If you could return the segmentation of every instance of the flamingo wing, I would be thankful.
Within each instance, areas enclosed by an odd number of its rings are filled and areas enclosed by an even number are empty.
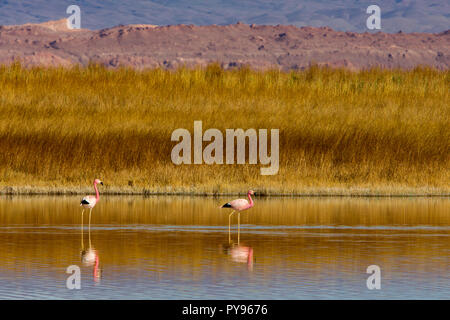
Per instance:
[[[242,210],[249,206],[249,204],[248,200],[244,199],[237,199],[230,202],[229,203],[231,208],[235,209],[236,210]]]
[[[92,196],[87,196],[83,198],[80,204],[80,205],[93,206],[96,204],[96,198]]]

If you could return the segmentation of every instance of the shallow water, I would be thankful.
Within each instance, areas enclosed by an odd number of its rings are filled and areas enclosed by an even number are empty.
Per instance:
[[[228,210],[217,208],[230,199],[191,197],[104,197],[93,211],[90,232],[88,226],[88,213],[84,214],[84,228],[81,230],[81,210],[78,197],[3,197],[0,202],[0,298],[5,299],[337,299],[448,299],[450,295],[449,259],[450,255],[450,198],[279,198],[257,199],[255,207],[241,214],[240,242],[238,246],[236,229],[232,230],[233,244],[228,245]],[[81,267],[81,290],[70,290],[66,288],[67,268],[70,264]],[[381,290],[369,290],[365,283],[370,275],[365,272],[369,265],[378,265],[381,269]]]

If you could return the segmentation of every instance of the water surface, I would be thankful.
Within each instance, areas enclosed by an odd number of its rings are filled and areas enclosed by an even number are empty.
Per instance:
[[[232,230],[232,244],[228,240],[228,211],[218,207],[230,199],[193,197],[104,197],[93,211],[90,232],[88,226],[88,212],[84,213],[84,225],[82,230],[79,197],[1,197],[0,203],[0,298],[5,299],[430,299],[448,299],[450,295],[449,259],[450,253],[450,198],[279,198],[257,199],[255,207],[241,215],[240,241],[238,246],[236,230]],[[70,264],[81,267],[81,290],[70,290],[66,288],[67,268]],[[381,269],[381,290],[369,290],[366,285],[367,276],[366,270],[369,265],[378,265]]]

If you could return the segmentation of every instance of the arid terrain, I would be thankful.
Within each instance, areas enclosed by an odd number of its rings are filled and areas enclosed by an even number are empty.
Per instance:
[[[125,66],[141,69],[162,67],[168,69],[175,69],[182,66],[204,66],[216,61],[225,69],[247,65],[255,69],[301,70],[313,64],[347,68],[351,70],[359,70],[372,67],[409,69],[419,66],[428,66],[443,70],[449,69],[450,63],[450,30],[436,34],[418,33],[359,33],[335,31],[327,27],[316,28],[310,27],[251,25],[240,23],[223,26],[210,25],[206,26],[182,25],[165,26],[143,25],[128,25],[93,31],[88,29],[72,30],[67,28],[65,19],[39,24],[30,24],[15,26],[0,26],[0,64],[9,64],[18,60],[25,66],[63,66],[80,65],[85,66],[92,62],[115,68]]]

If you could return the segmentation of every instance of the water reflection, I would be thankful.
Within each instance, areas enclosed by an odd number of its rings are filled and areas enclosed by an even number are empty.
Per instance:
[[[249,271],[253,271],[253,264],[254,260],[253,255],[253,249],[252,247],[236,244],[225,244],[227,245],[222,245],[222,251],[226,253],[233,262],[241,263],[245,263],[247,266]]]
[[[228,244],[228,214],[217,208],[224,199],[176,197],[106,197],[98,204],[91,228],[85,225],[80,229],[79,197],[15,197],[0,199],[0,298],[34,298],[121,299],[125,298],[148,299],[237,299],[244,295],[250,299],[383,298],[447,298],[450,294],[450,280],[448,274],[450,258],[450,198],[415,198],[399,199],[338,198],[256,199],[257,204],[249,215],[245,214],[241,217],[241,243]],[[366,287],[366,267],[373,264],[380,265],[382,272],[382,291],[369,291]],[[79,264],[82,268],[82,290],[68,290],[65,286],[67,265]],[[101,279],[101,285],[95,285]]]
[[[99,266],[100,262],[99,254],[97,250],[92,246],[91,235],[90,220],[89,218],[88,235],[88,243],[89,245],[87,249],[85,249],[84,242],[84,233],[83,216],[82,212],[81,229],[81,251],[80,253],[83,266],[88,267],[93,267],[93,279],[95,283],[100,283],[102,271]]]

